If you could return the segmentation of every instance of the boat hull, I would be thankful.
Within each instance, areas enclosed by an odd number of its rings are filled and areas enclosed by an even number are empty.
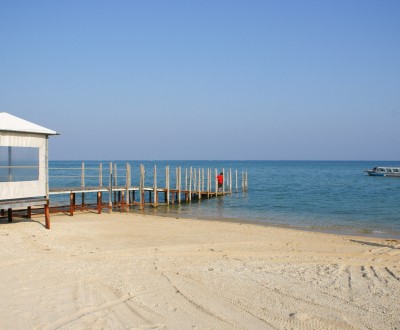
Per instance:
[[[369,175],[371,176],[390,177],[396,177],[400,178],[400,168],[379,167],[378,167],[375,167],[375,168],[368,170],[364,171]]]

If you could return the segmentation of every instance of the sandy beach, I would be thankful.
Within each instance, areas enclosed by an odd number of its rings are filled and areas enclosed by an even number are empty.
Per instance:
[[[400,329],[400,242],[396,240],[326,234],[240,223],[169,218],[121,213],[105,214],[81,213],[74,216],[52,215],[52,230],[43,229],[44,219],[39,215],[31,221],[19,220],[9,224],[2,220],[0,227],[0,246],[2,277],[0,284],[0,329]]]

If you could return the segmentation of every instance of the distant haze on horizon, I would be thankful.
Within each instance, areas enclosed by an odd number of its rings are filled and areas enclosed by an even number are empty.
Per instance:
[[[62,135],[50,138],[50,160],[112,159],[151,160],[209,160],[400,160],[400,1],[389,0],[377,1],[266,1],[227,1],[101,1],[0,1],[0,110],[57,131]]]

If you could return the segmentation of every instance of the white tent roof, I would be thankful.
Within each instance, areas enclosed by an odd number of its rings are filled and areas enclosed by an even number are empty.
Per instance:
[[[22,119],[5,112],[0,112],[0,131],[6,131],[19,132],[32,133],[50,135],[57,135],[58,133],[54,131]]]

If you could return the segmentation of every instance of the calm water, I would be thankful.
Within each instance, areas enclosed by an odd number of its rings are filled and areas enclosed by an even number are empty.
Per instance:
[[[139,181],[139,164],[144,164],[146,168],[146,186],[151,186],[153,181],[153,167],[156,163],[158,170],[158,186],[163,186],[165,181],[165,165],[169,164],[172,178],[171,187],[174,186],[175,167],[181,165],[184,179],[184,167],[229,169],[248,172],[249,191],[245,193],[240,192],[221,198],[215,198],[189,204],[175,205],[169,207],[147,208],[146,212],[162,215],[166,214],[178,217],[237,219],[243,221],[260,222],[275,225],[322,231],[400,238],[400,178],[370,177],[362,173],[366,169],[379,165],[400,166],[400,162],[329,161],[155,161],[128,161],[132,166],[132,184],[137,186]],[[80,170],[58,170],[50,169],[50,187],[79,186],[81,183]],[[86,173],[85,186],[98,185],[98,161],[85,162]],[[66,161],[52,161],[49,168],[80,168],[82,162]],[[118,184],[124,185],[125,167],[126,161],[116,162],[118,167]],[[103,184],[108,185],[108,172],[109,162],[103,160]],[[52,203],[59,203],[63,197],[52,197]],[[61,175],[68,175],[68,178],[57,178]],[[68,201],[67,195],[64,201]]]

